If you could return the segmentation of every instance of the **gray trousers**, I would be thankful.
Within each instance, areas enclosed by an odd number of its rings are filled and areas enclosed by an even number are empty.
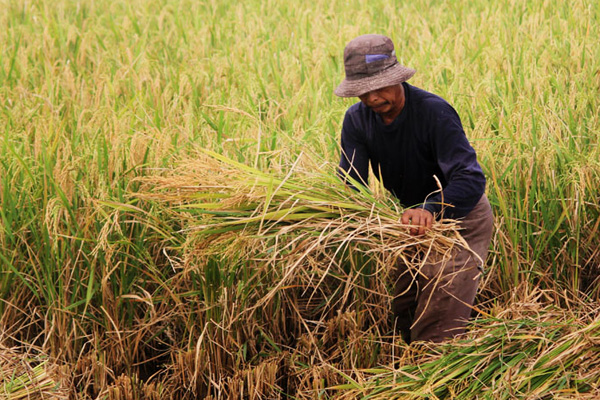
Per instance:
[[[487,198],[484,194],[476,206],[460,223],[460,233],[476,256],[470,251],[462,247],[456,247],[450,257],[446,256],[444,261],[439,261],[442,257],[430,256],[426,262],[422,264],[418,272],[405,266],[402,262],[398,262],[394,276],[395,281],[393,307],[396,328],[400,331],[405,342],[421,341],[441,342],[464,332],[478,288],[480,273],[487,256],[492,234],[494,221],[492,211]]]

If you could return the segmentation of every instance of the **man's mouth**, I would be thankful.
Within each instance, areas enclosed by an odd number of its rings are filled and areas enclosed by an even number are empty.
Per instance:
[[[372,105],[371,108],[374,110],[380,109],[389,103],[386,102],[384,102],[376,105]]]

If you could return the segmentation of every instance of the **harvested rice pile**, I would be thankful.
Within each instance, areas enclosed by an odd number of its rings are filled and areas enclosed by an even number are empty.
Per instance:
[[[32,399],[30,400],[43,399],[67,399],[67,389],[61,379],[61,375],[58,367],[50,362],[45,358],[32,355],[18,349],[10,348],[0,344],[0,398],[9,400]]]
[[[598,305],[582,305],[576,310],[563,309],[548,304],[547,294],[536,290],[526,301],[514,303],[494,317],[480,318],[467,336],[444,345],[432,347],[410,348],[387,368],[369,370],[357,381],[340,386],[342,399],[366,398],[375,400],[382,399],[473,399],[477,398],[496,399],[600,399],[600,314]]]

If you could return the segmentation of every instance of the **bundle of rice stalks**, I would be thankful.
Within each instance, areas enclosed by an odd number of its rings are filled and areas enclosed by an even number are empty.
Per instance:
[[[600,390],[600,312],[597,304],[581,305],[578,311],[559,309],[551,305],[541,307],[535,303],[529,302],[525,304],[514,304],[496,316],[477,320],[477,329],[472,329],[466,338],[435,347],[407,348],[405,353],[389,368],[363,371],[362,380],[354,380],[336,387],[342,390],[336,398],[343,399],[473,399],[477,398],[494,399],[550,399],[599,398]]]
[[[318,255],[331,255],[331,249],[345,248],[348,242],[361,248],[368,254],[387,255],[390,259],[434,252],[444,254],[457,243],[465,244],[457,233],[455,224],[451,221],[436,224],[426,235],[417,238],[408,233],[408,226],[400,223],[401,207],[391,197],[384,194],[377,195],[356,182],[352,182],[357,190],[352,190],[338,178],[335,168],[330,165],[313,165],[300,167],[301,161],[312,163],[310,159],[301,155],[286,173],[266,172],[242,164],[218,154],[205,150],[197,159],[183,163],[166,176],[143,179],[152,186],[139,196],[168,204],[168,211],[179,219],[187,234],[202,237],[204,254],[229,255],[223,250],[244,251],[271,255],[276,258],[285,253],[285,262]]]
[[[60,380],[58,379],[57,368],[47,360],[34,357],[11,348],[0,345],[0,398],[9,400],[30,399],[66,399],[67,395],[66,388],[61,387]]]
[[[177,169],[145,179],[140,199],[153,204],[152,211],[170,222],[177,232],[170,237],[164,250],[175,273],[166,285],[171,296],[176,296],[180,321],[173,333],[174,338],[166,387],[175,389],[177,397],[194,396],[273,398],[275,393],[310,397],[341,380],[337,370],[373,367],[382,361],[385,337],[390,335],[390,273],[398,258],[417,270],[433,254],[439,257],[450,252],[453,246],[464,245],[453,221],[438,223],[423,236],[414,237],[400,221],[401,209],[389,196],[375,194],[355,182],[356,191],[346,187],[332,166],[310,164],[308,157],[301,157],[283,173],[272,167],[268,173],[207,151],[194,160],[182,164]]]

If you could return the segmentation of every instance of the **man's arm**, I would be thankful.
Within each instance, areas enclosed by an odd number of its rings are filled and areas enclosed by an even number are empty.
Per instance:
[[[347,180],[348,176],[366,186],[368,185],[368,172],[369,158],[364,136],[356,126],[352,119],[350,108],[345,115],[342,128],[341,139],[341,155],[339,167],[342,179]]]
[[[449,104],[445,103],[437,110],[431,139],[434,153],[439,167],[443,174],[446,184],[441,193],[436,193],[425,201],[424,208],[433,214],[442,214],[442,202],[449,205],[444,210],[444,217],[459,218],[466,216],[475,206],[485,191],[486,179],[478,162],[475,151],[468,141],[457,113]]]

